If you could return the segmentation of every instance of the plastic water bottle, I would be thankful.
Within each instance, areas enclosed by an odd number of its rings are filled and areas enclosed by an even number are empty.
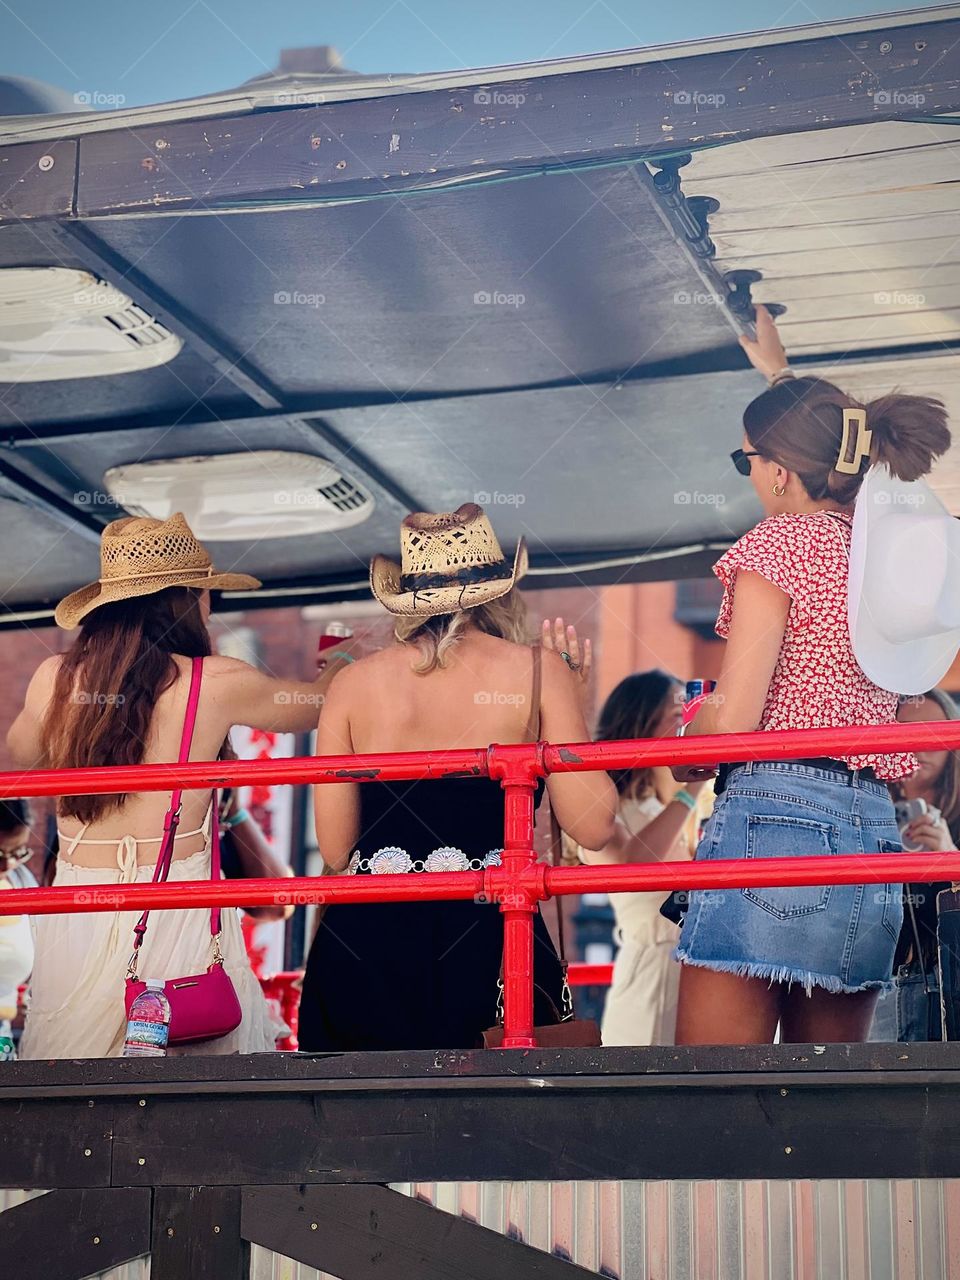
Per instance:
[[[170,1006],[164,992],[164,982],[148,978],[145,991],[136,997],[131,1007],[122,1057],[150,1056],[166,1056],[169,1032]]]

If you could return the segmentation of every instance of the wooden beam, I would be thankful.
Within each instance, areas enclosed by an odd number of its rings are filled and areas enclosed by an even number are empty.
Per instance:
[[[112,1188],[108,1189],[52,1191],[0,1213],[0,1254],[18,1280],[84,1280],[149,1253],[151,1237],[151,1191],[147,1188]]]
[[[0,1186],[21,1189],[47,1189],[61,1187],[109,1187],[111,1178],[113,1104],[108,1101],[48,1098],[35,1108],[4,1100],[0,1091]]]
[[[73,198],[78,165],[79,140],[74,139],[43,143],[25,143],[0,148],[0,224],[24,219],[64,216],[73,213]]]
[[[249,1280],[249,1246],[240,1236],[240,1191],[236,1188],[189,1186],[157,1188],[154,1202],[151,1280]]]
[[[951,112],[960,109],[960,60],[956,18],[902,26],[879,17],[874,28],[848,40],[834,36],[830,24],[806,39],[669,57],[644,63],[558,73],[350,101],[264,110],[233,116],[158,123],[93,132],[82,137],[78,200],[79,216],[197,207],[273,197],[289,200],[385,193],[492,169],[508,173],[537,172],[545,165],[632,159],[694,146],[824,127]]]
[[[250,1241],[344,1280],[381,1280],[385,1276],[414,1280],[586,1280],[597,1273],[378,1185],[355,1186],[246,1188],[242,1195],[241,1233]]]

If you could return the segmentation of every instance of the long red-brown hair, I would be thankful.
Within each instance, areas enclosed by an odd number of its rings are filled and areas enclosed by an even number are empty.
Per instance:
[[[210,636],[202,615],[199,590],[177,586],[149,595],[101,605],[82,622],[80,634],[61,662],[41,729],[41,748],[44,767],[63,768],[141,764],[156,699],[176,681],[177,668],[172,656],[203,657],[211,653]],[[121,795],[60,796],[59,812],[87,824],[122,806],[127,796]]]

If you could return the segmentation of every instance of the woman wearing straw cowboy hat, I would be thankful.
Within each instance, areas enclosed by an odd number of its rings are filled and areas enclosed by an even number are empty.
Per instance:
[[[317,754],[443,749],[535,740],[580,741],[588,736],[581,706],[581,679],[557,653],[528,647],[524,606],[516,585],[528,566],[523,540],[508,563],[482,508],[468,503],[452,513],[410,515],[401,525],[401,564],[378,555],[371,563],[372,594],[395,616],[395,644],[357,662],[336,679],[319,720]],[[300,1010],[300,1047],[306,1051],[474,1047],[496,1018],[503,935],[500,911],[487,902],[422,902],[329,906],[310,951]],[[331,785],[315,788],[318,843],[325,862],[332,871],[374,874],[477,868],[498,860],[504,840],[503,795],[496,780],[445,778],[440,780]],[[611,838],[617,795],[607,775],[599,773],[556,775],[549,779],[550,800],[561,824],[577,840],[593,847]],[[535,1018],[540,1024],[554,1022],[562,1005],[562,973],[539,911],[535,918]]]
[[[315,682],[277,680],[236,659],[212,654],[207,624],[211,590],[252,589],[261,584],[248,574],[217,571],[179,512],[168,519],[126,518],[111,522],[102,533],[100,578],[60,602],[55,615],[61,628],[81,628],[70,649],[41,663],[29,684],[24,707],[8,733],[8,747],[23,768],[127,765],[177,760],[196,658],[200,693],[189,759],[210,761],[227,752],[227,734],[234,723],[275,731],[303,731],[310,728],[326,687],[343,662],[336,662]],[[36,952],[30,1011],[22,1043],[23,1056],[35,1058],[111,1056],[121,1053],[125,1035],[124,980],[137,912],[34,917]],[[55,885],[98,886],[149,880],[155,869],[169,796],[161,792],[118,796],[60,796],[58,803],[60,848]],[[163,978],[201,973],[211,959],[211,915],[205,910],[153,912],[140,955],[140,976]],[[242,1022],[232,1033],[176,1052],[225,1053],[273,1049],[275,1030],[246,957],[236,911],[222,912],[220,948],[242,1008]],[[185,792],[168,879],[201,880],[211,875],[211,792]]]
[[[892,393],[864,406],[828,381],[791,374],[772,318],[757,307],[757,341],[741,340],[753,364],[768,376],[770,387],[746,408],[743,445],[732,456],[737,470],[750,479],[767,515],[723,556],[714,569],[726,588],[716,629],[727,641],[718,687],[687,730],[694,734],[886,724],[896,720],[900,694],[926,690],[945,673],[958,644],[956,536],[960,530],[920,479],[951,443],[944,407],[930,397]],[[888,987],[902,913],[899,884],[694,891],[681,933],[677,1043],[771,1042],[779,1025],[783,1042],[865,1040],[879,991]],[[721,766],[716,804],[697,852],[698,859],[899,852],[902,846],[887,785],[916,771],[914,755],[865,751],[843,756]],[[678,780],[703,777],[713,769],[676,769]]]

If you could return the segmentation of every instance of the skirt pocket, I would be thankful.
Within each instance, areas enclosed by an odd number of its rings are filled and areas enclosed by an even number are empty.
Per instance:
[[[833,823],[791,816],[752,814],[747,816],[746,857],[752,859],[836,855],[839,850],[839,827]],[[786,921],[826,911],[834,886],[823,886],[790,886],[779,888],[749,888],[741,890],[744,897],[777,919]]]

